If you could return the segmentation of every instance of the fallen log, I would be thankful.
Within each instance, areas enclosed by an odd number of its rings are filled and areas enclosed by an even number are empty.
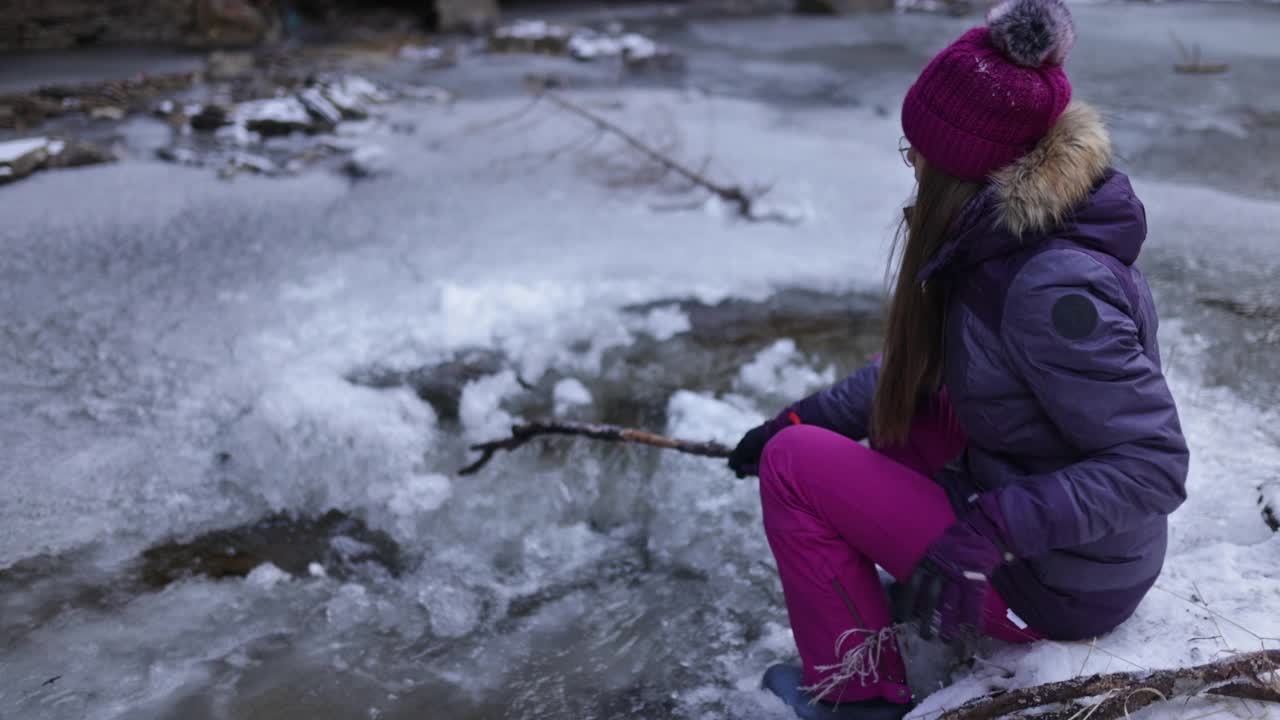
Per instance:
[[[1040,720],[1060,720],[1087,717],[1091,720],[1116,720],[1153,703],[1204,694],[1280,703],[1280,678],[1276,674],[1280,661],[1280,650],[1264,650],[1234,656],[1220,661],[1192,667],[1152,671],[1099,674],[1005,692],[976,699],[941,715],[939,720],[993,720],[1015,716]],[[1046,708],[1046,712],[1029,712],[1038,708]]]

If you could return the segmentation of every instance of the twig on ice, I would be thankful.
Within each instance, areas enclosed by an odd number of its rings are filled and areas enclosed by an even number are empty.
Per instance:
[[[757,201],[769,191],[769,187],[747,189],[737,185],[725,185],[709,178],[703,170],[695,170],[646,143],[624,128],[596,113],[568,99],[551,89],[548,82],[535,78],[530,78],[529,85],[536,99],[544,99],[558,108],[585,120],[595,126],[597,130],[615,136],[628,146],[667,171],[672,172],[694,185],[709,191],[734,208],[739,216],[749,221],[794,224],[794,218],[783,212],[761,212],[757,206]]]
[[[477,461],[458,471],[458,475],[470,475],[482,468],[500,450],[510,451],[518,448],[538,436],[551,435],[564,435],[588,437],[594,439],[643,444],[708,457],[728,457],[732,449],[715,442],[692,441],[669,437],[641,430],[611,425],[543,420],[513,426],[510,438],[471,445],[471,450],[483,453]]]
[[[1226,63],[1213,64],[1202,63],[1200,47],[1198,43],[1192,45],[1189,50],[1176,34],[1171,31],[1170,35],[1182,58],[1183,62],[1174,65],[1175,72],[1186,74],[1196,74],[1205,75],[1225,73],[1231,68]]]
[[[1207,694],[1276,703],[1280,703],[1280,682],[1275,675],[1280,659],[1280,650],[1265,650],[1235,656],[1226,660],[1188,668],[1160,670],[1148,673],[1116,673],[1075,678],[980,698],[943,714],[939,720],[994,720],[1015,715],[1043,720],[1077,717],[1086,709],[1091,720],[1115,720],[1153,703],[1179,697]],[[1044,713],[1028,714],[1028,710],[1053,707]]]

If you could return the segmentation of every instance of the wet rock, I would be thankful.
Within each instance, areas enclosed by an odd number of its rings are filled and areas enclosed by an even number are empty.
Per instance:
[[[380,567],[393,576],[398,576],[405,566],[398,544],[386,533],[368,528],[362,521],[340,511],[332,510],[319,517],[297,516],[285,513],[274,514],[248,525],[209,532],[188,540],[167,542],[144,551],[138,573],[143,583],[156,589],[187,577],[202,576],[211,578],[246,577],[256,568],[268,563],[296,577],[317,574],[313,565],[322,569],[324,575],[340,579],[350,577],[369,565]]]
[[[584,30],[574,33],[568,44],[568,51],[571,57],[581,61],[590,61],[601,58],[620,58],[627,67],[634,68],[648,68],[677,69],[683,65],[681,58],[670,51],[659,47],[653,40],[635,33],[600,34]]]
[[[538,20],[521,20],[510,24],[496,28],[490,35],[488,41],[488,51],[500,53],[539,53],[555,55],[563,55],[567,54],[572,32],[571,28]]]
[[[614,36],[580,31],[570,38],[567,48],[569,55],[579,60],[589,61],[601,57],[611,57],[629,53],[641,56],[656,54],[656,44],[647,38],[634,33],[628,33]]]
[[[174,126],[180,126],[189,123],[189,117],[186,107],[172,100],[164,100],[155,104],[152,110],[152,115],[157,118],[161,119]]]
[[[881,305],[876,297],[869,295],[835,295],[799,289],[789,289],[778,292],[763,302],[728,300],[712,305],[699,303],[689,304],[685,309],[689,317],[692,335],[699,343],[715,345],[755,344],[783,337],[807,340],[809,344],[844,343],[851,337],[866,337],[874,344],[878,344],[881,330]]]
[[[714,393],[741,392],[736,385],[740,370],[780,338],[792,339],[798,352],[818,367],[834,366],[837,374],[857,370],[882,347],[882,307],[879,296],[868,294],[830,294],[801,289],[786,289],[762,301],[738,299],[709,304],[694,300],[672,299],[625,308],[635,341],[605,350],[598,359],[599,376],[565,375],[553,367],[538,378],[517,381],[528,391],[505,399],[507,410],[515,416],[529,418],[556,414],[557,399],[564,400],[563,383],[567,377],[578,378],[577,396],[591,401],[575,407],[574,419],[639,427],[664,428],[671,395],[681,389]],[[463,388],[470,382],[498,374],[511,363],[496,351],[470,351],[438,364],[410,370],[376,367],[360,369],[345,376],[350,383],[377,388],[412,387],[420,397],[431,404],[442,421],[457,422]],[[593,353],[590,341],[568,348],[569,352]],[[677,314],[681,322],[658,317],[654,315]]]
[[[51,143],[50,154],[46,167],[51,168],[60,168],[75,167],[116,161],[116,155],[108,149],[91,142],[77,139],[68,139]]]
[[[90,142],[73,139],[69,140],[39,137],[15,140],[0,143],[0,184],[22,179],[37,171],[48,168],[62,168],[94,164],[113,161],[115,157],[113,153]]]
[[[190,118],[190,124],[193,129],[201,131],[213,131],[231,123],[230,112],[226,107],[215,104],[211,104],[203,107]]]
[[[362,179],[384,174],[390,171],[390,158],[385,148],[375,145],[367,145],[356,148],[342,166],[343,171],[352,178]]]
[[[410,85],[401,89],[401,96],[408,99],[439,103],[447,103],[451,102],[455,99],[455,95],[451,92],[445,89],[439,87],[426,85],[427,86]]]
[[[313,87],[302,90],[297,96],[299,100],[314,120],[321,125],[330,128],[342,121],[343,117],[342,111],[326,98],[323,92],[318,88]]]
[[[230,124],[219,128],[214,133],[214,137],[229,146],[236,147],[245,147],[256,144],[262,141],[262,136],[250,130],[243,124]]]
[[[221,177],[230,178],[245,172],[273,176],[301,172],[321,159],[337,153],[351,156],[342,169],[354,177],[366,177],[384,172],[388,166],[386,152],[323,134],[351,135],[368,115],[370,105],[387,101],[392,97],[373,83],[358,75],[340,75],[310,80],[308,85],[290,94],[279,88],[264,90],[276,96],[247,100],[233,106],[216,103],[179,109],[177,103],[169,100],[155,108],[155,112],[168,119],[190,116],[191,129],[213,134],[213,144],[204,139],[193,142],[176,135],[176,143],[187,149],[164,152],[159,156],[172,162],[217,166]],[[424,88],[418,94],[424,99],[446,99],[449,93],[437,88]]]
[[[232,123],[241,124],[250,131],[269,137],[288,134],[294,132],[312,132],[318,129],[306,105],[296,97],[283,97],[252,101],[240,104],[230,115]]]
[[[16,140],[0,143],[0,183],[12,182],[26,177],[43,166],[49,157],[48,147],[51,140],[43,137]]]
[[[390,96],[368,80],[353,74],[322,81],[292,94],[249,100],[232,107],[215,104],[207,105],[191,116],[190,124],[193,129],[201,131],[213,131],[229,126],[238,126],[264,137],[274,137],[298,132],[313,133],[332,131],[343,119],[363,119],[369,115],[368,105],[388,101]]]
[[[389,96],[368,80],[357,75],[348,75],[322,82],[321,88],[323,96],[348,119],[362,119],[368,117],[367,105],[388,101]]]
[[[396,54],[399,59],[432,63],[444,58],[445,52],[442,48],[428,45],[416,45],[406,44],[399,49]]]
[[[604,372],[597,378],[583,378],[592,396],[591,420],[636,427],[665,427],[670,396],[681,389],[712,393],[740,392],[735,385],[739,371],[780,338],[794,339],[797,350],[817,367],[835,366],[838,375],[860,367],[881,348],[882,307],[874,295],[824,293],[788,288],[762,301],[736,299],[710,304],[692,300],[668,301],[626,308],[636,314],[636,342],[606,351],[599,362]],[[687,317],[687,325],[678,332],[665,332],[656,327],[645,327],[656,309],[671,309]],[[541,414],[518,408],[523,417]]]
[[[456,49],[427,45],[404,45],[397,52],[397,57],[403,60],[419,63],[428,68],[436,69],[450,67],[456,65],[458,60]]]
[[[1272,531],[1280,532],[1280,481],[1262,484],[1259,488],[1258,504],[1264,521]]]
[[[620,59],[628,68],[648,68],[677,69],[683,66],[683,60],[670,50],[660,47],[652,40],[636,33],[623,32],[620,26],[612,26],[604,33],[592,29],[558,25],[539,20],[523,20],[495,29],[489,39],[488,48],[491,52],[508,53],[534,53],[564,56],[586,62],[604,59]]]
[[[499,9],[497,0],[435,0],[435,12],[437,28],[444,31],[468,31],[477,32],[493,26],[499,19]]]
[[[121,107],[112,105],[107,105],[94,108],[89,112],[90,119],[101,120],[117,121],[124,118],[126,114],[125,109]]]
[[[223,179],[230,179],[239,174],[247,172],[251,174],[272,175],[276,174],[281,170],[272,160],[264,156],[253,153],[243,152],[236,152],[229,157],[226,163],[219,171],[219,176]]]
[[[365,368],[348,374],[346,378],[350,383],[375,388],[412,387],[421,399],[431,404],[440,419],[451,421],[458,420],[460,403],[463,387],[469,382],[498,373],[506,366],[505,358],[498,352],[487,350],[472,350],[458,353],[454,358],[439,364],[403,371],[380,367]]]
[[[497,352],[480,350],[461,353],[458,357],[440,365],[412,370],[405,377],[405,383],[414,388],[419,397],[431,404],[441,419],[457,420],[462,391],[465,385],[471,382],[500,372],[506,364],[503,356]]]
[[[189,148],[177,147],[163,147],[156,150],[157,157],[168,162],[186,166],[199,167],[205,164],[199,154]]]
[[[535,614],[544,608],[575,593],[596,590],[606,585],[627,580],[634,577],[644,569],[638,557],[624,557],[612,562],[605,563],[594,572],[591,576],[559,584],[550,585],[532,593],[514,597],[510,600],[505,617],[498,623],[499,631],[511,631],[519,621]]]

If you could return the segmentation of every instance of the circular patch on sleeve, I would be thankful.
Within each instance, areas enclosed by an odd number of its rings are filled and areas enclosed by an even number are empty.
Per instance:
[[[1058,334],[1068,339],[1074,340],[1086,337],[1092,333],[1098,324],[1098,312],[1093,302],[1082,294],[1070,294],[1063,297],[1056,302],[1052,311],[1052,319],[1053,325]]]

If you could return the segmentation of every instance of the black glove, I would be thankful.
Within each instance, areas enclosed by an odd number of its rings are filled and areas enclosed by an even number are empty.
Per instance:
[[[898,616],[918,621],[922,637],[930,640],[936,628],[944,639],[953,639],[976,634],[982,630],[987,597],[990,590],[990,578],[1000,566],[1015,559],[1005,544],[1006,533],[1002,520],[992,520],[983,507],[992,508],[994,513],[1000,513],[994,495],[988,495],[962,519],[956,522],[930,544],[907,584],[906,592],[899,596]]]
[[[758,473],[758,467],[761,455],[765,446],[772,434],[768,429],[769,423],[765,423],[747,432],[730,454],[728,460],[728,466],[734,471],[738,478],[744,478]]]

